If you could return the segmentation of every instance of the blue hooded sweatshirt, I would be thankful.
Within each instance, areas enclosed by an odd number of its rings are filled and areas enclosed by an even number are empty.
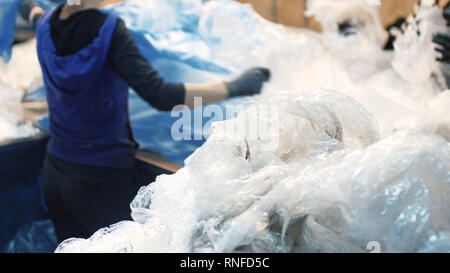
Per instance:
[[[91,44],[72,55],[64,56],[58,55],[51,36],[50,20],[56,9],[54,9],[46,13],[39,21],[37,27],[37,51],[43,74],[44,82],[47,92],[47,99],[50,116],[50,130],[51,138],[46,150],[56,157],[74,163],[106,167],[129,168],[134,166],[134,155],[138,145],[134,140],[129,122],[128,111],[128,84],[108,65],[107,56],[110,43],[117,21],[117,16],[109,15],[101,29],[98,36]]]

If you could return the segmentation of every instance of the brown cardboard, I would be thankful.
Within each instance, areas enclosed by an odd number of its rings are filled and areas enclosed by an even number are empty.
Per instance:
[[[320,27],[316,21],[312,18],[305,18],[304,13],[306,6],[306,0],[238,0],[239,2],[246,3],[250,3],[257,12],[267,19],[290,26],[299,27],[307,27],[319,31]],[[394,22],[400,17],[404,17],[410,14],[414,11],[414,6],[419,0],[381,0],[382,4],[380,8],[380,14],[382,22],[385,26]]]

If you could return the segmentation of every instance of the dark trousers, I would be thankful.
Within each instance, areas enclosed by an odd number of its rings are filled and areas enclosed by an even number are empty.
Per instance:
[[[100,167],[76,164],[59,159],[47,152],[44,167],[43,179],[44,197],[52,221],[54,225],[57,238],[59,243],[66,239],[74,237],[79,238],[88,238],[99,229],[124,220],[131,220],[130,203],[136,195],[140,185],[139,177],[136,168],[125,169]]]

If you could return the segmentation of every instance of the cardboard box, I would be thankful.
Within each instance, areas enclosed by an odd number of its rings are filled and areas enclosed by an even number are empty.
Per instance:
[[[308,18],[303,15],[306,8],[306,0],[238,0],[239,2],[251,4],[255,10],[261,14],[265,18],[275,22],[295,27],[307,27],[318,31],[320,28],[319,24],[312,18]],[[382,23],[386,26],[396,21],[400,17],[406,17],[414,11],[414,6],[419,0],[381,0],[382,4],[380,7],[380,14]]]

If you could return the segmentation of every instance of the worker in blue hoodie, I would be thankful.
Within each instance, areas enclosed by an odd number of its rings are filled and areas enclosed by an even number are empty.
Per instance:
[[[263,68],[252,68],[233,81],[207,84],[166,83],[141,54],[124,22],[114,15],[107,15],[98,10],[101,0],[82,0],[78,3],[62,5],[45,13],[36,3],[27,0],[20,7],[21,14],[36,26],[37,49],[47,93],[50,121],[50,139],[44,164],[44,196],[59,242],[71,237],[88,238],[99,229],[123,220],[130,220],[130,204],[137,192],[139,184],[136,172],[134,155],[138,146],[133,137],[128,114],[128,90],[130,85],[149,104],[162,111],[170,111],[174,106],[182,104],[193,107],[195,97],[201,97],[204,105],[231,97],[251,95],[260,93],[263,83],[269,80],[270,70]]]

